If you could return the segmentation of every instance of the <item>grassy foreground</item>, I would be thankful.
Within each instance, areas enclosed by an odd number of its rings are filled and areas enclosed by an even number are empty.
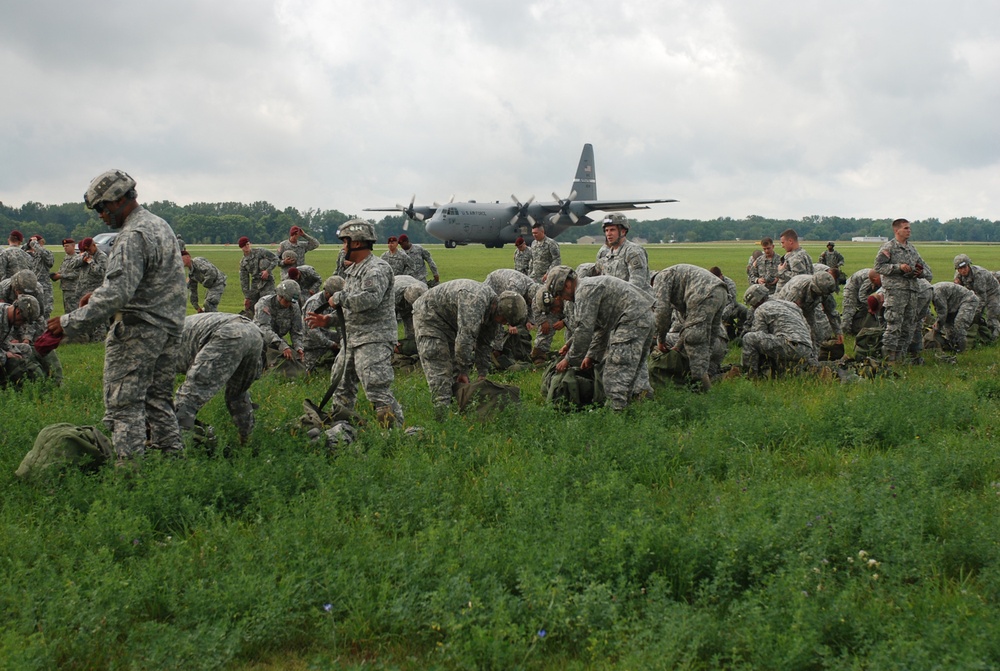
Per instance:
[[[991,668],[1000,665],[1000,556],[995,521],[1000,511],[1000,460],[995,433],[1000,414],[995,348],[972,351],[953,366],[931,362],[898,378],[845,386],[831,380],[724,381],[703,397],[670,388],[619,416],[602,410],[565,415],[540,405],[537,372],[499,378],[523,386],[523,403],[486,426],[458,416],[435,422],[422,377],[402,374],[394,385],[410,423],[426,427],[416,438],[370,430],[336,456],[311,447],[293,427],[303,399],[321,397],[326,381],[317,378],[289,383],[266,377],[255,386],[259,425],[250,443],[227,458],[192,449],[183,461],[148,457],[134,476],[110,469],[91,476],[68,470],[35,487],[18,482],[12,474],[40,428],[55,421],[100,422],[101,345],[60,348],[67,377],[64,387],[1,391],[0,492],[0,667],[14,669],[671,668]],[[749,245],[673,245],[649,250],[654,268],[682,261],[721,267],[741,284]],[[509,262],[509,250],[433,249],[444,278],[475,277]],[[191,247],[231,272],[224,308],[238,309],[237,251]],[[201,414],[230,446],[236,434],[218,397]],[[919,245],[940,280],[949,279],[954,247]],[[998,268],[999,247],[967,247],[976,263]],[[851,270],[868,264],[876,247],[843,248]],[[572,246],[562,251],[569,263],[592,260],[595,248]],[[308,260],[328,273],[336,250],[319,250]]]

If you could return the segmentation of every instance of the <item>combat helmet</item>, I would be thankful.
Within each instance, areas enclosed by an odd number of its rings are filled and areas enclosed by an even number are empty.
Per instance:
[[[109,170],[93,179],[84,196],[85,205],[90,209],[94,209],[97,204],[106,201],[117,201],[136,187],[136,181],[123,171],[119,170]]]
[[[964,254],[959,254],[954,257],[954,268],[957,270],[962,267],[967,266],[971,266],[971,259],[968,255]]]
[[[409,304],[413,305],[428,289],[426,285],[419,282],[406,288],[403,293],[404,300]]]
[[[550,269],[547,273],[547,279],[545,285],[545,289],[551,294],[556,295],[561,293],[567,281],[576,279],[576,274],[574,270],[568,266],[564,265],[560,265]]]
[[[339,227],[336,233],[337,238],[342,240],[348,238],[354,241],[369,241],[373,243],[377,241],[374,224],[366,220],[358,218],[347,221]]]
[[[590,262],[586,262],[578,265],[575,272],[578,277],[583,278],[591,277],[599,275],[599,271],[597,269],[596,263]]]
[[[743,299],[745,304],[753,308],[757,308],[770,297],[770,293],[765,286],[758,284],[753,284],[745,291]]]
[[[522,296],[515,292],[511,291],[502,291],[497,298],[497,313],[502,316],[506,323],[513,326],[519,326],[524,324],[527,319],[527,306]]]
[[[37,276],[30,270],[20,270],[11,277],[10,287],[18,294],[37,292],[38,284]]]
[[[277,285],[276,290],[278,297],[291,301],[299,301],[301,294],[301,290],[299,284],[294,280],[289,279],[283,281]]]
[[[344,289],[345,283],[344,278],[338,275],[333,275],[326,279],[323,285],[323,291],[332,296],[332,295]]]
[[[602,229],[608,226],[619,226],[627,233],[629,230],[628,218],[624,214],[618,213],[613,213],[605,217],[602,222]]]
[[[21,295],[12,303],[20,312],[25,323],[29,324],[38,320],[41,315],[41,309],[38,301],[35,297],[28,295]]]
[[[835,279],[830,273],[825,270],[820,270],[813,273],[811,285],[813,290],[820,295],[827,295],[833,293],[836,289],[837,284]]]

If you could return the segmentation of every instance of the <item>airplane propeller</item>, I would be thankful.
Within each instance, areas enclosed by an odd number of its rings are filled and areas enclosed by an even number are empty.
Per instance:
[[[568,216],[574,225],[578,223],[579,219],[578,215],[570,209],[571,202],[576,197],[577,193],[574,189],[565,200],[560,198],[554,191],[552,196],[560,205],[559,211],[550,215],[549,218],[551,222],[556,223],[563,215]]]
[[[403,229],[404,231],[408,230],[409,221],[412,219],[416,219],[422,222],[425,218],[423,214],[414,210],[415,194],[412,194],[409,206],[405,206],[398,203],[396,204],[396,208],[407,216],[407,218],[403,224]]]
[[[515,204],[517,209],[510,221],[510,225],[514,225],[522,218],[527,219],[531,226],[534,227],[535,221],[533,217],[528,214],[528,208],[534,200],[534,195],[531,196],[523,205],[516,196],[512,193],[511,198]]]

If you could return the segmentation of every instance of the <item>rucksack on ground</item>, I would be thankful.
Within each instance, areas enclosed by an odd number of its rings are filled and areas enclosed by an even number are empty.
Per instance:
[[[73,465],[88,471],[95,470],[108,461],[114,458],[113,442],[95,426],[79,426],[67,423],[58,423],[44,427],[39,431],[32,448],[25,456],[16,472],[18,477],[28,481],[36,478],[49,469]]]
[[[550,404],[563,407],[567,409],[578,409],[593,405],[602,405],[606,399],[601,376],[596,366],[586,370],[578,368],[570,368],[563,372],[556,371],[557,361],[553,361],[548,364],[543,374],[542,385],[542,394],[545,401]]]

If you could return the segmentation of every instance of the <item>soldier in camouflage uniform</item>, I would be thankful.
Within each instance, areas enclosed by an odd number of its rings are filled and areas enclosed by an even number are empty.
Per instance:
[[[275,286],[273,275],[274,268],[278,265],[278,257],[267,249],[254,249],[248,237],[244,236],[239,239],[239,245],[244,255],[240,262],[240,280],[242,292],[245,297],[243,313],[249,317],[257,303],[263,296],[274,294]]]
[[[381,255],[381,259],[389,264],[395,277],[404,275],[411,276],[410,271],[411,260],[409,254],[399,248],[398,238],[395,236],[390,236],[387,241],[388,246],[388,250]]]
[[[839,344],[844,343],[840,317],[837,311],[834,294],[836,290],[836,279],[825,269],[816,270],[812,275],[795,275],[775,294],[775,298],[795,303],[801,310],[811,330],[814,345],[818,351],[828,332],[817,322],[817,308],[825,314],[829,327]]]
[[[793,277],[797,275],[812,275],[814,271],[813,262],[810,256],[799,244],[797,234],[794,229],[788,229],[780,235],[780,242],[785,254],[779,264],[776,288],[777,292]]]
[[[534,240],[530,248],[532,253],[529,275],[533,281],[541,283],[548,270],[561,264],[561,254],[558,243],[546,236],[543,222],[536,222],[531,229]],[[539,363],[543,362],[551,348],[555,332],[565,327],[565,319],[544,319],[539,324],[534,346],[531,352],[532,361]]]
[[[952,282],[940,282],[932,285],[933,294],[932,301],[937,318],[933,328],[943,336],[954,351],[959,352],[965,351],[967,344],[967,334],[981,309],[981,302],[978,296],[972,291],[959,284]]]
[[[410,269],[409,274],[415,278],[428,284],[426,276],[428,268],[433,276],[433,284],[440,283],[440,278],[438,269],[429,251],[418,244],[412,244],[406,234],[399,236],[399,243],[404,252],[408,255],[410,262]]]
[[[492,343],[500,324],[520,326],[527,320],[527,307],[522,297],[512,292],[504,292],[498,295],[486,285],[467,279],[459,279],[443,283],[427,291],[414,305],[414,322],[420,359],[430,390],[433,404],[440,408],[448,405],[452,399],[453,383],[469,383],[469,375],[474,363],[480,378],[486,377],[491,365]]]
[[[19,385],[24,381],[41,379],[44,374],[41,368],[35,360],[29,345],[18,342],[17,331],[40,318],[40,308],[37,300],[33,296],[23,295],[9,303],[0,300],[0,387],[5,387],[9,384]]]
[[[70,237],[62,240],[64,255],[58,272],[53,275],[52,280],[59,281],[63,299],[64,313],[70,312],[79,306],[79,296],[77,286],[77,273],[75,269],[75,257],[77,253],[76,241]]]
[[[305,232],[300,226],[292,226],[289,231],[289,238],[279,243],[277,253],[278,257],[282,259],[282,267],[283,279],[287,279],[287,268],[306,264],[306,256],[307,252],[317,249],[320,245],[319,241]],[[294,252],[294,257],[290,262],[286,262],[284,254],[289,251]]]
[[[120,459],[144,453],[148,428],[150,446],[167,451],[181,451],[183,447],[173,405],[174,362],[177,358],[186,309],[184,269],[176,237],[167,222],[144,209],[136,200],[135,181],[123,171],[113,170],[101,174],[91,182],[85,196],[85,204],[96,211],[107,225],[120,231],[110,254],[105,282],[94,291],[88,304],[67,315],[49,320],[48,329],[54,334],[72,336],[90,331],[114,316],[114,325],[107,336],[104,372],[105,423],[112,432],[114,447]]]
[[[602,223],[606,242],[598,252],[596,260],[597,274],[619,278],[648,293],[652,293],[647,252],[641,245],[626,239],[630,227],[626,215],[616,213],[606,217]]]
[[[500,268],[492,272],[485,278],[484,283],[488,286],[498,295],[505,291],[512,291],[522,296],[528,308],[529,319],[523,326],[510,326],[499,329],[493,344],[493,352],[502,352],[509,338],[517,336],[519,332],[530,340],[530,331],[536,318],[533,315],[533,305],[534,299],[540,285],[525,274],[509,268]]]
[[[346,327],[345,344],[338,356],[338,363],[343,366],[343,374],[333,397],[343,406],[349,409],[354,408],[359,381],[368,399],[374,407],[379,425],[389,428],[401,428],[404,422],[403,409],[392,393],[391,385],[393,381],[392,354],[398,335],[394,301],[394,276],[390,266],[372,253],[376,239],[374,224],[362,219],[353,219],[344,223],[337,231],[337,237],[342,240],[346,259],[351,262],[347,268],[344,289],[333,294],[329,302],[331,307],[342,309]]]
[[[530,248],[526,243],[523,237],[519,236],[515,239],[514,266],[514,270],[526,275],[530,275],[531,257],[532,257]]]
[[[727,291],[725,283],[707,270],[690,264],[676,264],[657,273],[653,285],[656,302],[656,332],[658,347],[661,351],[669,351],[664,338],[671,327],[675,311],[683,321],[679,341],[671,348],[676,349],[683,347],[688,356],[692,377],[701,381],[703,391],[707,391],[711,385],[709,374],[713,351],[720,351],[714,341],[720,337],[723,311],[727,300]]]
[[[871,268],[864,268],[853,273],[844,286],[841,325],[842,323],[842,332],[854,336],[858,334],[867,313],[867,297],[871,295],[881,287],[881,276]]]
[[[90,236],[80,241],[78,248],[81,253],[73,257],[74,261],[69,265],[69,273],[76,278],[77,292],[77,303],[72,309],[79,307],[79,302],[103,284],[107,270],[109,258],[107,254],[101,251]],[[107,334],[108,328],[108,321],[97,322],[91,332],[81,334],[72,338],[74,341],[87,342],[103,341]]]
[[[299,284],[301,289],[306,296],[311,296],[321,291],[323,283],[323,279],[319,273],[313,266],[307,265],[303,265],[288,269],[287,278],[295,281]]]
[[[254,411],[249,392],[250,385],[261,376],[262,367],[263,336],[261,330],[251,321],[241,315],[215,312],[191,315],[185,319],[175,371],[179,374],[185,374],[185,380],[176,393],[175,404],[178,424],[182,430],[193,430],[197,413],[225,386],[225,402],[238,431],[240,443],[244,443],[249,438],[255,423]]]
[[[843,267],[845,263],[845,258],[840,252],[835,250],[835,241],[829,241],[826,246],[826,250],[819,256],[819,262],[836,271],[834,274],[839,284],[844,284],[841,280],[843,273]]]
[[[753,324],[742,340],[742,355],[741,366],[745,374],[752,378],[760,377],[765,362],[776,375],[787,368],[802,364],[815,368],[820,366],[812,342],[811,330],[801,309],[793,303],[779,298],[772,298],[764,285],[756,284],[750,286],[744,295],[744,301],[754,312]]]
[[[574,334],[559,352],[563,358],[556,364],[556,371],[561,372],[574,368],[588,369],[603,364],[602,379],[608,406],[617,411],[623,410],[632,399],[652,394],[646,363],[654,338],[653,298],[650,294],[621,279],[604,276],[579,278],[569,266],[559,266],[549,271],[545,286],[552,309],[560,313],[567,301],[574,303]]]
[[[908,350],[917,319],[916,313],[920,290],[918,279],[932,280],[932,272],[913,245],[908,242],[911,230],[910,223],[905,219],[897,219],[892,223],[894,238],[883,244],[875,258],[873,269],[881,275],[882,290],[884,294],[884,316],[886,324],[883,340],[883,355],[890,364],[901,360],[901,353]]]
[[[303,362],[309,373],[323,365],[332,366],[335,355],[339,352],[341,345],[341,335],[338,321],[334,318],[335,310],[329,306],[329,299],[344,287],[344,279],[337,275],[333,275],[324,282],[322,290],[305,300],[302,310],[304,316],[305,328],[303,341],[304,347],[304,357]]]
[[[394,301],[396,321],[403,324],[404,332],[404,338],[415,346],[416,340],[413,322],[413,305],[427,290],[426,284],[408,275],[400,275],[395,277],[394,284]]]
[[[29,369],[34,380],[34,366],[40,364],[43,375],[48,375],[57,386],[63,382],[63,370],[55,348],[45,354],[39,354],[30,346],[43,334],[47,327],[46,319],[40,312],[35,319],[22,321],[11,330],[10,335],[14,341],[20,342],[26,355],[22,364]],[[12,277],[0,282],[0,302],[14,305],[21,296],[30,296],[41,306],[42,298],[38,283],[34,273],[28,270],[21,270]]]
[[[220,269],[203,257],[193,257],[185,250],[182,254],[183,263],[189,274],[187,284],[191,304],[198,313],[207,312],[216,312],[226,285],[226,276]],[[199,305],[198,292],[199,283],[206,288],[206,294],[203,307]]]
[[[12,276],[17,272],[21,270],[33,270],[34,266],[32,258],[21,247],[23,240],[23,236],[19,231],[13,230],[8,239],[8,246],[0,249],[0,280],[6,279]]]
[[[773,241],[769,236],[761,239],[762,254],[752,261],[748,270],[748,277],[750,284],[759,284],[768,289],[769,293],[774,293],[778,280],[779,266],[782,260],[775,254]]]
[[[959,254],[954,258],[955,273],[954,282],[976,293],[986,314],[986,322],[991,331],[993,341],[1000,335],[1000,283],[989,270],[977,265],[972,265],[970,257],[964,254]]]
[[[41,235],[33,235],[23,249],[29,254],[33,263],[32,270],[37,278],[43,318],[47,320],[53,310],[54,304],[52,281],[50,275],[51,268],[54,264],[54,256],[51,251],[47,250],[44,245],[45,241]]]
[[[303,339],[304,331],[303,315],[300,306],[301,291],[295,280],[284,280],[276,288],[276,292],[261,298],[255,306],[254,320],[264,334],[265,341],[276,348],[287,359],[297,358],[304,361]],[[290,348],[284,337],[290,334],[291,346]],[[271,334],[277,337],[272,338]]]

